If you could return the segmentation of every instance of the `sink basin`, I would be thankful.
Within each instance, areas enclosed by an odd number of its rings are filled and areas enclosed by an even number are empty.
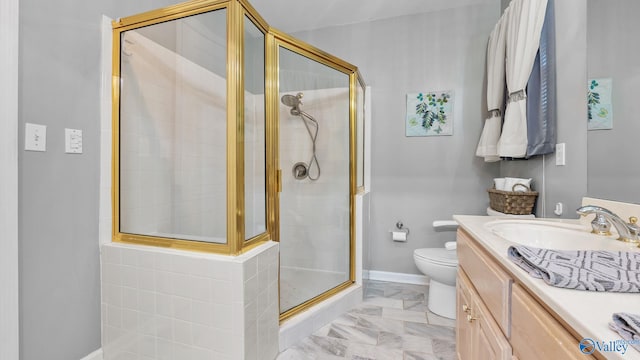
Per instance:
[[[540,220],[517,220],[498,220],[489,222],[485,224],[486,228],[496,235],[510,242],[523,245],[540,248],[564,250],[596,250],[627,251],[635,246],[616,240],[616,236],[601,236],[590,233],[590,228],[585,228],[584,225]]]

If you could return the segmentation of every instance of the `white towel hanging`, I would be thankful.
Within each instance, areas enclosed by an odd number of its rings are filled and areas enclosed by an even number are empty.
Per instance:
[[[506,30],[506,79],[509,96],[504,117],[504,123],[498,145],[498,156],[521,158],[526,156],[527,144],[527,106],[525,89],[533,66],[538,48],[548,0],[513,0],[508,8],[508,20]]]
[[[476,151],[476,156],[482,157],[488,162],[500,161],[497,146],[500,137],[502,124],[502,109],[504,102],[505,76],[505,51],[506,39],[505,34],[507,10],[494,27],[489,38],[487,49],[487,105],[489,114],[485,122],[483,130]]]

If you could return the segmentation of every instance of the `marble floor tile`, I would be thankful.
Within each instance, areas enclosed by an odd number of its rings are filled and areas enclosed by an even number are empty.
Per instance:
[[[329,328],[333,324],[339,324],[349,326],[363,326],[358,323],[360,322],[363,315],[353,314],[349,313],[345,313],[340,316],[324,327],[325,328]]]
[[[292,347],[287,349],[279,354],[277,358],[279,360],[314,360],[315,358],[313,354],[304,351],[304,350]]]
[[[403,309],[406,310],[415,311],[419,311],[424,313],[428,312],[428,308],[425,300],[403,300]]]
[[[411,322],[407,321],[405,324],[405,331],[407,334],[425,337],[428,338],[440,338],[442,339],[455,338],[455,330],[454,328],[436,325],[432,325],[424,323],[415,322]]]
[[[398,334],[387,332],[380,332],[377,341],[378,339],[377,345],[382,346],[393,349],[403,349],[403,336]]]
[[[404,308],[404,304],[402,299],[395,299],[383,297],[376,296],[376,297],[365,298],[364,301],[365,304],[375,305],[387,308],[393,308],[402,309]]]
[[[384,318],[400,320],[410,322],[427,323],[427,318],[425,313],[423,312],[409,311],[401,310],[393,308],[383,308],[382,313],[382,317]]]
[[[352,309],[348,311],[349,314],[356,315],[365,315],[378,316],[382,315],[383,309],[383,307],[374,305],[364,304],[366,305],[361,305]]]
[[[420,292],[412,290],[401,290],[399,291],[394,293],[390,295],[386,295],[386,292],[384,297],[388,297],[393,299],[410,300],[424,302],[425,298],[425,296],[424,292]]]
[[[416,352],[412,351],[405,351],[404,354],[403,360],[437,360],[437,357],[432,354]]]
[[[433,354],[433,347],[432,342],[425,338],[421,336],[417,336],[408,334],[403,334],[402,337],[403,342],[402,345],[403,350],[408,351],[419,353],[426,353]]]
[[[367,357],[362,357],[357,355],[353,355],[351,358],[351,360],[375,360],[375,359]]]
[[[362,344],[353,344],[347,349],[346,359],[361,358],[377,360],[391,360],[402,359],[403,355],[402,350],[398,349],[393,349],[382,346],[378,346]]]
[[[420,292],[424,293],[428,291],[428,285],[406,284],[402,283],[386,282],[386,289],[399,289],[405,291],[411,291]]]
[[[377,289],[373,288],[375,289],[365,289],[363,293],[364,294],[363,296],[365,299],[375,297],[384,297],[384,289]]]
[[[359,315],[355,325],[362,327],[373,329],[379,331],[389,332],[397,334],[404,334],[404,322],[400,320],[382,318],[381,316],[377,316]]]
[[[330,323],[278,355],[277,360],[334,360],[338,359],[359,360],[455,360],[455,321],[441,317],[428,311],[426,304],[428,293],[428,286],[375,281],[364,281],[363,302],[340,316]]]
[[[452,360],[456,359],[455,339],[432,339],[433,352],[437,359],[446,360]]]
[[[358,343],[369,344],[373,345],[377,344],[378,340],[379,331],[362,327],[352,326],[348,326],[337,324],[332,324],[332,325],[326,337],[331,337],[346,340],[353,343]]]
[[[456,326],[456,322],[455,319],[444,318],[444,317],[435,314],[427,310],[427,320],[429,324],[450,327],[454,328]]]
[[[349,345],[349,342],[341,339],[312,335],[302,340],[300,343],[293,346],[293,348],[312,354],[327,355],[344,358],[347,349]]]

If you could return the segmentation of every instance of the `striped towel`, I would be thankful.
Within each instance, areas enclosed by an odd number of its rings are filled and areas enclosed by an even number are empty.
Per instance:
[[[543,249],[524,246],[511,246],[508,250],[508,258],[535,278],[541,278],[550,285],[565,288],[590,291],[603,291],[636,293],[640,292],[640,252],[620,252],[585,250],[572,250],[568,251]]]
[[[609,323],[609,327],[616,332],[633,347],[640,351],[640,315],[625,313],[614,313],[612,317],[613,322]]]

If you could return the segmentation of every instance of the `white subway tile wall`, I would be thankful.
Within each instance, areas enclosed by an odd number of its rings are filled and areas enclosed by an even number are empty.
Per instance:
[[[104,359],[182,359],[186,360],[235,359],[253,360],[275,358],[278,353],[279,319],[278,300],[278,243],[270,242],[237,257],[181,251],[116,243],[103,244],[101,248],[102,264],[102,303]]]
[[[301,89],[304,93],[304,104],[302,109],[316,118],[319,123],[316,146],[318,160],[322,171],[317,181],[295,179],[290,173],[295,163],[302,162],[308,163],[312,153],[312,144],[303,121],[298,116],[290,115],[290,107],[280,104],[280,163],[283,171],[282,182],[283,191],[280,195],[280,235],[283,266],[301,269],[318,270],[341,273],[345,274],[348,270],[349,237],[349,92],[348,87],[315,90]],[[310,171],[315,176],[317,170],[314,165]],[[316,289],[316,295],[328,289]],[[348,273],[343,280],[347,281]]]
[[[120,227],[128,232],[149,235],[167,235],[204,238],[212,242],[223,242],[226,234],[226,207],[224,201],[226,194],[226,80],[203,66],[167,49],[136,31],[128,31],[124,37],[136,45],[129,50],[133,53],[121,61],[123,84],[136,84],[121,87],[120,134]],[[200,35],[187,26],[182,26],[180,41],[185,42]]]

